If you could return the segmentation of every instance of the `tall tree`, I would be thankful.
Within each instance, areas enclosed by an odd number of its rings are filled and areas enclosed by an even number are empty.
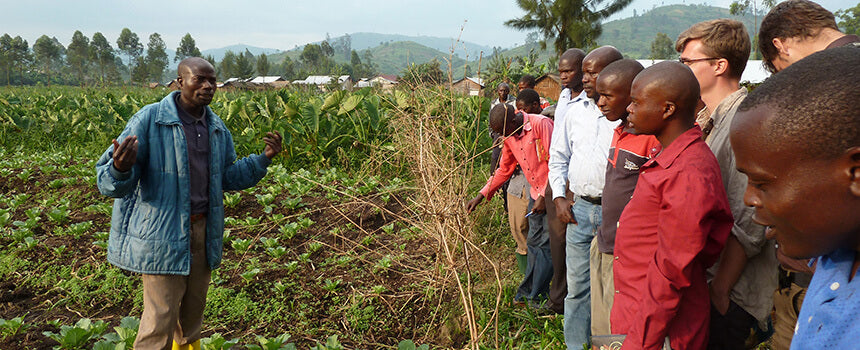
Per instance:
[[[256,68],[258,75],[265,76],[267,76],[269,71],[270,67],[266,53],[262,53],[257,59],[256,64]]]
[[[202,55],[200,51],[196,46],[195,41],[190,34],[191,33],[187,33],[181,40],[179,46],[176,50],[176,55],[174,58],[174,62],[176,62],[189,57],[201,57]]]
[[[548,40],[554,40],[555,51],[560,54],[569,48],[577,47],[587,49],[595,45],[602,30],[601,21],[626,7],[633,0],[517,0],[517,5],[527,13],[521,17],[506,21],[505,25],[521,30],[538,30],[544,38],[540,42],[541,48],[545,49]]]
[[[255,68],[255,59],[252,53],[246,49],[244,53],[239,54],[236,60],[236,75],[241,78],[245,79],[249,78],[254,74]]]
[[[118,46],[118,51],[124,54],[127,58],[129,67],[134,63],[135,63],[136,59],[142,55],[144,46],[140,42],[138,35],[127,28],[124,28],[116,42]]]
[[[753,42],[752,45],[754,58],[760,59],[757,42],[758,36],[758,31],[757,26],[759,22],[759,15],[767,11],[775,5],[776,0],[734,0],[729,7],[730,12],[732,15],[741,16],[750,13],[754,16]]]
[[[146,82],[150,74],[150,72],[146,60],[146,58],[142,56],[139,56],[134,59],[134,61],[130,70],[130,77],[132,82],[142,83]]]
[[[651,44],[651,53],[649,57],[651,59],[672,59],[675,55],[674,45],[673,41],[669,38],[667,34],[660,32],[658,32],[654,40]]]
[[[288,80],[293,80],[296,76],[296,68],[295,64],[289,56],[285,56],[281,63],[278,67],[278,74]]]
[[[225,53],[219,65],[220,70],[223,78],[232,78],[237,76],[236,61],[237,57],[233,51],[229,50],[225,52]]]
[[[144,60],[139,59],[143,52],[143,47],[137,34],[133,32],[128,28],[124,28],[117,40],[117,51],[125,55],[126,56],[129,73],[132,82],[142,82],[146,80],[144,75],[139,74],[141,70],[146,71],[146,66],[139,66],[140,63],[145,63]],[[138,72],[138,74],[133,73]]]
[[[13,62],[14,58],[14,49],[12,43],[13,39],[8,33],[4,33],[4,34],[0,39],[0,69],[6,78],[6,85],[10,85],[10,74],[13,68],[14,64]]]
[[[85,84],[86,73],[88,73],[90,52],[90,43],[88,38],[79,31],[75,31],[70,44],[67,49],[67,62],[71,67],[74,73],[77,75],[78,81],[81,85]]]
[[[61,62],[62,46],[57,46],[56,39],[52,39],[45,35],[43,35],[37,39],[33,46],[33,50],[36,62],[40,68],[43,74],[47,75],[47,84],[50,85],[52,78],[52,72],[57,65]]]
[[[99,67],[99,79],[102,84],[105,83],[109,76],[116,76],[115,55],[114,50],[102,33],[96,32],[93,36],[91,44],[91,55],[92,61]]]
[[[155,82],[159,82],[162,80],[164,72],[169,62],[168,56],[166,52],[166,46],[160,35],[157,32],[150,35],[146,53],[146,63],[149,73],[149,79]]]
[[[24,72],[30,64],[32,60],[32,55],[31,55],[28,42],[17,35],[12,41],[12,64],[19,74],[19,83],[24,85]]]
[[[851,8],[840,10],[835,13],[836,18],[839,20],[838,25],[846,34],[851,34],[860,35],[860,2],[857,5]]]

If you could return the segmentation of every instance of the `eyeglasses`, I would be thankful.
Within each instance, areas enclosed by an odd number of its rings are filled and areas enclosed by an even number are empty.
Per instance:
[[[706,58],[701,58],[689,59],[681,57],[679,57],[678,61],[689,66],[693,63],[701,61],[714,60],[721,59],[716,57]]]

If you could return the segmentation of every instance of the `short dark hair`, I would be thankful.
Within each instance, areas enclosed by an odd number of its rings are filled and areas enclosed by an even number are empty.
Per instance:
[[[769,109],[772,115],[765,123],[766,138],[776,143],[799,143],[806,156],[817,157],[835,157],[843,153],[846,149],[860,145],[860,90],[855,86],[860,79],[860,70],[847,67],[860,67],[860,48],[852,47],[840,47],[817,52],[791,65],[779,73],[772,76],[748,95],[739,107],[738,111],[747,111],[763,105]]]
[[[644,68],[641,63],[633,59],[624,59],[615,61],[606,66],[599,75],[608,77],[615,74],[619,79],[620,82],[626,83],[629,92],[630,85],[637,74],[641,72]]]
[[[499,103],[492,108],[489,115],[489,125],[492,131],[494,124],[500,127],[503,127],[508,118],[513,118],[514,114],[515,107],[512,106],[506,103]]]
[[[528,74],[521,76],[520,82],[524,83],[527,87],[532,88],[534,88],[536,84],[536,80],[534,76]]]
[[[772,62],[778,57],[779,52],[773,44],[773,39],[799,38],[804,39],[818,35],[822,29],[827,28],[838,30],[834,14],[814,2],[807,0],[788,0],[775,5],[762,20],[758,35],[758,46],[763,58],[765,67],[772,72],[777,72]]]
[[[521,90],[517,96],[516,100],[517,102],[521,101],[527,104],[540,103],[540,96],[535,90],[528,88]]]

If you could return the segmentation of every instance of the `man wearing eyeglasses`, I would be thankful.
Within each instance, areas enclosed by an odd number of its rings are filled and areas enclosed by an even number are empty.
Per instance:
[[[690,68],[699,82],[702,100],[711,113],[709,118],[700,123],[706,142],[714,153],[719,163],[723,182],[734,219],[734,226],[719,261],[708,270],[708,275],[711,303],[709,349],[742,349],[756,321],[766,325],[773,303],[772,293],[777,289],[776,259],[774,243],[765,238],[764,227],[753,222],[753,209],[744,205],[743,197],[747,184],[747,177],[736,170],[734,157],[729,140],[729,129],[738,107],[747,94],[747,90],[739,85],[740,79],[749,57],[751,45],[748,33],[741,22],[727,19],[717,19],[698,23],[681,33],[676,43],[676,50],[681,53],[679,60]]]

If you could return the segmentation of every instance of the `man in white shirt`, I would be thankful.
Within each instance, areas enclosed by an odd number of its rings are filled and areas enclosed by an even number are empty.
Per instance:
[[[558,217],[563,223],[567,223],[566,238],[566,264],[568,292],[564,304],[564,335],[568,349],[581,349],[583,345],[590,343],[591,316],[590,297],[590,248],[602,218],[601,201],[609,150],[614,129],[619,122],[609,122],[597,107],[595,101],[599,98],[595,86],[597,75],[609,63],[622,59],[623,55],[615,47],[603,46],[592,51],[582,60],[583,92],[572,100],[562,119],[556,119],[556,127],[550,149],[549,180]],[[565,194],[568,189],[575,195],[574,201],[567,199]]]
[[[552,201],[553,197],[551,187],[547,186],[545,196],[547,213],[546,217],[550,235],[550,246],[553,269],[553,275],[550,286],[549,297],[545,307],[558,314],[562,314],[564,309],[564,300],[567,294],[566,269],[565,253],[566,247],[565,233],[567,224],[561,222],[558,218]],[[576,48],[566,50],[559,58],[558,69],[562,83],[564,87],[559,97],[555,112],[555,123],[560,123],[564,118],[564,114],[572,103],[577,102],[570,99],[572,95],[579,96],[582,90],[582,61],[585,56],[585,52]],[[553,130],[553,139],[556,139],[556,130]]]

